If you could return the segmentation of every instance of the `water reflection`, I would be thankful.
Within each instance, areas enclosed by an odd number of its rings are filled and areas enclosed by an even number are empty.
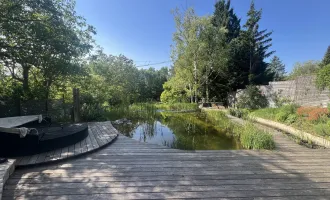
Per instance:
[[[181,113],[161,112],[153,119],[133,121],[133,125],[125,125],[118,127],[121,132],[134,139],[139,141],[167,146],[171,148],[190,150],[216,150],[241,149],[240,144],[232,137],[228,135],[219,127],[215,127],[209,122],[204,114],[199,112],[193,113]]]

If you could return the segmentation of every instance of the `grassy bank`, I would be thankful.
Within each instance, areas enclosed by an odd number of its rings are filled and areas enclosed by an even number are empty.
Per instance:
[[[224,112],[219,111],[205,110],[204,112],[206,113],[208,118],[215,126],[219,126],[226,129],[227,132],[231,134],[235,137],[238,138],[242,146],[247,149],[268,149],[270,150],[275,148],[275,143],[271,134],[267,132],[261,130],[256,127],[251,123],[248,123],[242,126],[236,124],[230,121]]]
[[[162,110],[181,111],[187,111],[198,110],[198,104],[192,103],[177,103],[169,104],[159,103],[155,103],[154,106],[158,109]]]
[[[325,138],[330,139],[330,123],[329,112],[327,108],[313,107],[299,107],[295,105],[286,105],[279,108],[266,108],[253,111],[248,115],[258,117],[278,122],[291,126],[295,128],[315,135],[324,137]]]

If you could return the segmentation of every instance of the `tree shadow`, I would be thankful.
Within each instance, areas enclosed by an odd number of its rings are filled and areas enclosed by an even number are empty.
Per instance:
[[[276,151],[227,150],[219,151],[184,151],[151,144],[141,143],[121,135],[116,141],[106,148],[91,154],[81,157],[51,165],[25,169],[17,170],[6,183],[3,193],[3,199],[61,199],[167,199],[171,198],[204,199],[209,198],[222,199],[330,199],[330,175],[328,150],[317,150],[305,149],[298,151],[285,152],[280,150]]]

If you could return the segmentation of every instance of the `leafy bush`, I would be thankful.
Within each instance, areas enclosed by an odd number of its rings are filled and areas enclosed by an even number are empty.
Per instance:
[[[240,108],[253,109],[257,109],[264,108],[268,106],[268,101],[267,99],[256,86],[250,85],[244,90],[242,95],[239,97],[237,107]]]
[[[99,104],[86,104],[86,103],[82,105],[81,112],[81,120],[84,121],[101,121],[106,120],[105,115],[105,108]]]
[[[329,113],[327,108],[316,108],[314,109],[310,112],[308,118],[306,118],[310,121],[317,121],[321,119],[323,117],[327,117]]]
[[[295,123],[298,118],[299,117],[295,114],[289,114],[286,119],[285,121],[287,124],[291,124]]]
[[[294,122],[297,118],[296,119],[295,115],[297,108],[298,107],[294,104],[288,104],[290,105],[285,105],[276,110],[278,111],[277,112],[275,116],[275,120],[281,122],[288,122],[286,121]],[[290,119],[288,119],[289,117],[290,115]]]
[[[220,127],[224,129],[230,134],[239,139],[243,147],[249,149],[273,149],[275,148],[275,144],[272,135],[264,131],[260,130],[251,123],[246,124],[243,126],[232,123],[225,114],[224,112],[218,111],[207,110],[205,112],[207,116],[207,120],[208,118],[212,123],[213,124]]]
[[[329,116],[329,112],[328,108],[312,107],[301,107],[297,109],[297,113],[298,115],[303,117],[307,117],[307,120],[312,121],[317,121],[323,118],[327,118],[328,114]]]
[[[314,129],[316,134],[323,136],[330,136],[330,127],[328,123],[326,124],[321,123],[319,124],[314,125]]]
[[[240,130],[240,140],[243,147],[249,149],[274,149],[275,147],[275,143],[273,139],[272,135],[264,131],[257,129],[253,124],[249,123],[247,124],[245,124]]]
[[[277,113],[275,117],[275,120],[279,122],[285,122],[290,114],[291,113],[281,111]]]
[[[320,90],[321,89],[330,88],[330,64],[329,64],[325,66],[318,71],[316,80],[316,84]]]
[[[246,119],[248,118],[249,110],[245,109],[229,109],[229,114],[236,117]]]
[[[274,102],[276,107],[278,108],[288,104],[291,104],[292,102],[292,100],[288,98],[284,97],[281,96],[281,92],[283,91],[278,91],[280,92],[274,92],[271,96],[271,97]]]
[[[194,103],[162,103],[158,104],[155,104],[156,108],[163,110],[167,110],[180,111],[197,110],[198,110],[198,105]]]

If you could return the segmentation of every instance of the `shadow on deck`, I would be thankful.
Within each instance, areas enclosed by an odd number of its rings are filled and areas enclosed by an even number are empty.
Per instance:
[[[3,200],[14,199],[80,199],[166,199],[170,198],[203,199],[211,198],[217,199],[330,199],[330,175],[328,150],[315,150],[304,148],[298,148],[288,152],[280,151],[252,151],[248,150],[228,151],[184,151],[151,144],[141,143],[121,135],[113,144],[97,152],[53,165],[27,169],[17,170],[6,183],[3,193]],[[288,142],[285,147],[294,146],[294,143]]]

